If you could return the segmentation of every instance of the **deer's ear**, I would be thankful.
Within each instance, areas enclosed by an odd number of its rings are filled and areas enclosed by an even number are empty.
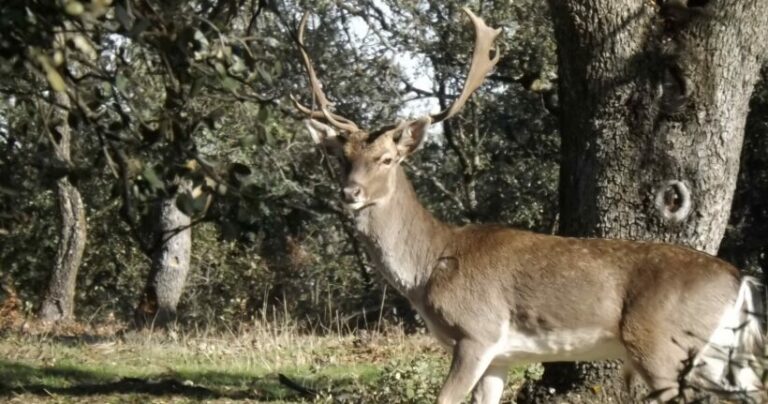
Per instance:
[[[400,131],[394,134],[394,138],[393,139],[402,158],[406,157],[416,151],[423,143],[426,137],[427,131],[431,123],[431,118],[425,117],[412,122]]]
[[[337,155],[341,152],[342,146],[341,140],[334,129],[327,125],[313,119],[306,119],[304,122],[314,142],[328,152]]]

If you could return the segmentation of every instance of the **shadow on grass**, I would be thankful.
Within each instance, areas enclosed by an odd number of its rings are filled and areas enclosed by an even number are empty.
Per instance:
[[[194,399],[214,399],[219,398],[239,400],[278,401],[299,401],[306,396],[281,384],[276,375],[257,378],[247,375],[224,372],[207,372],[185,373],[183,381],[170,375],[160,375],[156,378],[143,378],[123,377],[109,372],[85,370],[69,366],[37,367],[21,363],[0,360],[0,397],[21,394],[31,394],[43,396],[59,395],[76,397],[119,394],[163,396],[182,396]],[[319,380],[311,377],[296,379],[304,385],[311,386],[323,385],[330,387],[349,388],[354,382],[350,379]]]

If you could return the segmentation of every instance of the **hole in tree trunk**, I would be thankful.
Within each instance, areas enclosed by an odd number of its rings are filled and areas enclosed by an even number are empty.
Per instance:
[[[664,203],[667,209],[671,212],[675,212],[679,210],[682,204],[682,199],[680,193],[674,188],[668,188],[664,193]]]
[[[657,209],[663,218],[671,222],[675,223],[683,221],[689,216],[691,209],[691,196],[689,188],[684,182],[677,180],[669,180],[661,185],[657,191],[655,197],[655,204]]]

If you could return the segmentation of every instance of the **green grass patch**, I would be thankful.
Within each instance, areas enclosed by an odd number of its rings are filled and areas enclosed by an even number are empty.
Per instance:
[[[391,363],[407,356],[420,356],[436,366],[444,366],[445,356],[420,337],[412,338],[401,335],[376,337],[361,343],[352,336],[317,336],[270,332],[213,336],[136,333],[104,338],[72,338],[7,335],[0,343],[0,401],[33,402],[193,402],[205,401],[284,402],[336,401],[345,395],[358,397],[374,390]]]
[[[120,403],[257,402],[280,403],[313,402],[371,402],[410,403],[433,402],[448,367],[448,356],[428,337],[391,333],[360,339],[353,336],[327,336],[301,335],[291,331],[272,332],[247,332],[218,336],[134,333],[104,338],[70,338],[11,335],[0,340],[0,401],[23,403],[49,402],[64,403]],[[522,370],[515,370],[510,375],[511,383],[517,384],[522,376]]]

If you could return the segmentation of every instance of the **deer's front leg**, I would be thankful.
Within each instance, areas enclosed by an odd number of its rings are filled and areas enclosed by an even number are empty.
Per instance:
[[[451,366],[446,380],[441,390],[437,400],[438,404],[457,404],[462,402],[464,397],[469,393],[488,368],[495,355],[492,344],[484,343],[466,339],[457,342],[455,346]]]
[[[506,364],[490,364],[476,385],[473,392],[472,404],[498,404],[502,397],[509,369]]]

